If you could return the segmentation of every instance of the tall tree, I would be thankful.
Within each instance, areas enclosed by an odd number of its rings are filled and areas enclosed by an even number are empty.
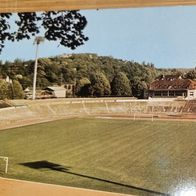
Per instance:
[[[12,88],[13,92],[13,99],[20,99],[24,98],[24,94],[23,89],[21,85],[17,80],[13,80],[12,86],[13,90]]]
[[[117,96],[131,96],[132,94],[130,84],[130,82],[125,73],[121,72],[119,72],[119,74],[118,72],[112,81],[111,85],[112,95]]]
[[[11,17],[14,15],[10,13],[4,14],[0,14],[0,54],[4,47],[7,40],[14,41],[19,41],[25,39],[29,39],[33,36],[39,35],[42,27],[45,30],[44,35],[45,38],[50,41],[58,41],[60,45],[73,49],[85,43],[89,39],[82,33],[87,23],[87,21],[85,17],[81,15],[78,11],[49,11],[51,12],[34,13],[36,12],[28,13],[18,13],[17,16],[19,17]],[[15,27],[11,22],[12,18],[16,19],[15,22]]]
[[[111,89],[110,84],[108,80],[105,75],[101,72],[95,72],[97,73],[93,73],[90,78],[91,84],[89,90],[91,96],[99,97],[102,96],[107,96],[111,94]]]
[[[4,80],[0,79],[0,100],[3,99],[10,98],[10,93],[11,95],[10,87],[9,89],[10,84]]]
[[[187,73],[186,73],[185,77],[188,79],[196,80],[196,69],[194,69],[192,70]]]
[[[134,81],[132,83],[132,90],[133,96],[137,97],[138,98],[145,98],[145,94],[147,89],[148,89],[148,87],[145,81],[144,81],[138,77],[136,77]]]
[[[77,96],[86,97],[90,96],[89,95],[89,88],[91,84],[90,80],[88,78],[84,77],[85,78],[82,78],[76,81],[76,92],[75,92]]]

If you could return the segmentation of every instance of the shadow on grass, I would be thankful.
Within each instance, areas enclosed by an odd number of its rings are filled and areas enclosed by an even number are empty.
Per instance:
[[[23,165],[30,168],[37,169],[46,169],[53,170],[61,172],[65,172],[70,171],[68,170],[72,168],[68,167],[65,167],[61,165],[55,163],[49,162],[45,160],[41,161],[31,162],[23,163],[19,164],[22,165]]]
[[[30,162],[22,163],[19,164],[33,169],[44,169],[53,170],[66,173],[67,174],[73,175],[85,178],[94,180],[108,183],[116,185],[133,189],[156,195],[160,195],[169,196],[169,194],[164,193],[147,189],[130,185],[125,184],[108,180],[91,176],[86,175],[78,173],[77,173],[70,171],[71,167],[65,167],[65,166],[43,160],[43,161]]]

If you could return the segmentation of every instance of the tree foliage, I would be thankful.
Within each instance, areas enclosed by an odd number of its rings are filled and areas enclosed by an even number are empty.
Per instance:
[[[99,97],[104,96],[109,96],[111,93],[111,89],[110,84],[108,80],[105,75],[101,72],[95,72],[97,73],[93,73],[90,77],[91,85],[89,89],[89,92],[91,96]]]
[[[132,61],[126,61],[106,56],[99,56],[95,54],[87,54],[80,54],[64,55],[47,58],[40,58],[38,62],[37,88],[40,89],[53,85],[62,85],[67,83],[76,85],[75,90],[76,96],[80,97],[97,96],[131,96],[130,91],[133,97],[143,98],[150,83],[160,74],[171,74],[173,70],[165,69],[156,69],[152,64],[146,63],[139,63]],[[23,88],[32,87],[33,81],[33,73],[34,61],[30,60],[28,61],[24,61],[17,59],[13,62],[0,62],[0,78],[6,78],[7,75],[13,80],[19,81]]]
[[[10,98],[10,94],[11,92],[9,90],[9,83],[8,83],[4,80],[0,79],[0,99],[3,99]]]
[[[24,98],[24,92],[22,87],[19,81],[15,80],[12,81],[12,83],[8,82],[4,81],[6,80],[0,79],[0,99],[20,99]]]
[[[140,98],[144,98],[145,96],[146,90],[147,92],[148,87],[145,81],[143,80],[138,79],[140,78],[135,78],[135,79],[132,84],[132,91],[135,97]]]
[[[117,96],[131,96],[132,94],[130,84],[130,82],[125,73],[121,72],[120,72],[116,74],[112,81],[111,85],[112,95]]]
[[[5,45],[5,41],[9,40],[10,41],[19,41],[25,39],[29,39],[34,36],[39,35],[41,29],[45,29],[44,36],[46,40],[53,41],[57,41],[61,45],[73,49],[83,44],[89,39],[82,33],[87,23],[87,21],[85,17],[81,15],[78,11],[49,11],[51,12],[34,13],[36,12],[28,13],[18,13],[15,21],[15,25],[11,25],[11,21],[13,14],[9,13],[5,14],[0,14],[0,53]]]
[[[185,74],[185,78],[189,79],[196,80],[196,69],[192,70],[191,70]]]
[[[82,78],[78,80],[77,79],[76,86],[76,92],[75,92],[77,96],[86,97],[90,96],[89,95],[89,88],[91,84],[91,83],[89,79],[85,77]]]
[[[22,87],[20,83],[18,82],[20,81],[14,80],[13,81],[12,86],[13,90],[12,88],[13,94],[13,99],[23,99],[24,97],[24,92]]]

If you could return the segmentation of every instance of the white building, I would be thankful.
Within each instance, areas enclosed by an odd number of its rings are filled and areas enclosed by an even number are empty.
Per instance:
[[[59,98],[65,98],[66,96],[66,89],[64,87],[60,86],[48,86],[48,87],[44,89],[47,91],[49,91],[53,93],[54,97]]]

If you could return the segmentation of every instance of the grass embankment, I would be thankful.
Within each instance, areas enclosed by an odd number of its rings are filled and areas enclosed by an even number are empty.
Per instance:
[[[196,162],[196,158],[195,154],[196,150],[196,123],[188,122],[160,122],[121,120],[83,119],[68,119],[7,130],[0,131],[0,155],[9,157],[9,170],[7,175],[3,174],[3,164],[0,163],[1,175],[14,178],[73,186],[79,187],[142,195],[159,195],[157,192],[169,193],[175,186],[179,186],[188,181],[196,181],[196,172],[195,168]]]
[[[6,103],[5,102],[0,100],[0,109],[2,108],[6,108],[11,106],[10,105]]]

